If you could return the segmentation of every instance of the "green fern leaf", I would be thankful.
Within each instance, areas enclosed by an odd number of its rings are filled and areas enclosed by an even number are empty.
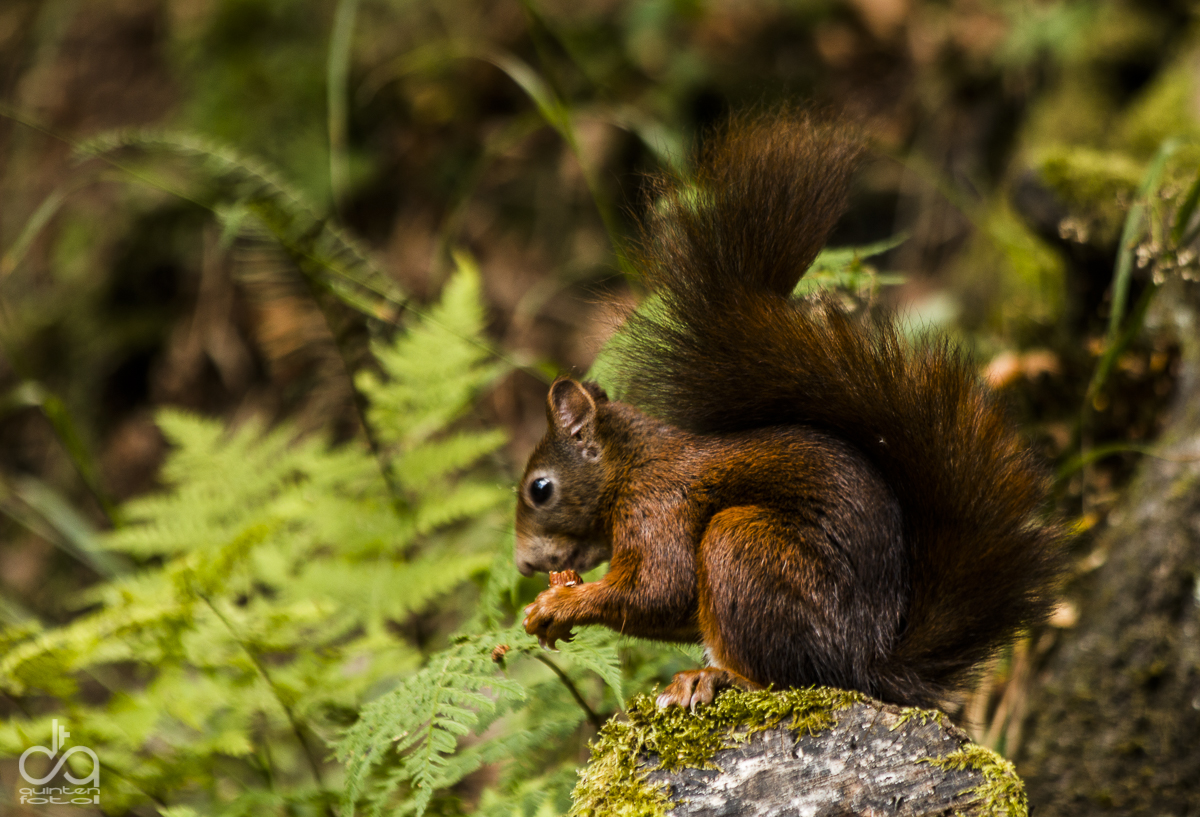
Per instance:
[[[416,528],[419,533],[427,533],[460,520],[481,515],[485,512],[507,504],[511,501],[511,491],[494,483],[485,483],[463,480],[445,492],[425,498],[417,509],[415,519]]]
[[[482,457],[498,449],[506,442],[507,436],[503,431],[493,430],[485,433],[458,433],[404,452],[396,460],[396,468],[398,476],[405,487],[414,490],[431,481],[442,478],[448,474],[470,466]]]
[[[374,317],[392,321],[404,307],[405,300],[392,279],[378,268],[352,238],[315,213],[317,208],[266,163],[245,155],[228,145],[193,134],[147,129],[131,129],[101,134],[80,144],[76,149],[81,155],[110,157],[130,150],[153,156],[166,156],[190,162],[205,184],[192,195],[222,216],[233,233],[248,230],[247,215],[252,215],[288,253],[307,275],[332,289],[343,301]]]
[[[445,287],[441,301],[390,346],[378,343],[373,346],[373,351],[387,379],[382,380],[371,372],[359,373],[356,384],[372,400],[368,420],[386,444],[406,448],[422,442],[460,417],[480,390],[494,379],[503,369],[493,361],[489,347],[481,341],[484,319],[478,271],[467,259],[460,257],[458,270]]]
[[[465,580],[486,570],[491,561],[490,554],[466,554],[450,553],[429,555],[410,563],[374,561],[369,562],[324,560],[310,564],[301,569],[287,589],[289,597],[334,599],[359,611],[364,618],[376,615],[401,621],[408,614],[419,611],[434,599],[459,585]]]
[[[342,807],[350,814],[354,801],[367,792],[368,776],[385,759],[383,754],[394,751],[400,758],[399,770],[389,784],[393,787],[407,781],[413,792],[413,807],[417,815],[423,814],[436,789],[454,782],[450,757],[457,747],[459,738],[467,735],[479,724],[482,713],[493,712],[501,701],[525,698],[523,685],[500,676],[492,656],[495,637],[477,636],[438,654],[425,669],[401,683],[397,688],[363,708],[359,722],[347,732],[337,746],[338,758],[347,764],[346,791]]]
[[[542,814],[563,814],[569,807],[571,793],[578,780],[578,775],[573,765],[568,765],[550,774],[525,777],[514,780],[506,786],[490,789],[485,792],[478,808],[474,813],[475,817],[535,817]]]
[[[587,627],[577,631],[573,641],[561,644],[560,649],[563,655],[575,665],[595,672],[611,689],[617,702],[624,701],[623,682],[623,675],[618,647],[621,636],[607,628]]]

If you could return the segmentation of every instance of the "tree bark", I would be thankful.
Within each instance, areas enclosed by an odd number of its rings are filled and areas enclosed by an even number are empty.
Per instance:
[[[1195,814],[1200,800],[1200,322],[1196,287],[1176,280],[1177,291],[1165,290],[1158,294],[1162,314],[1176,322],[1184,352],[1175,408],[1157,447],[1160,458],[1145,458],[1119,510],[1110,515],[1111,527],[1098,539],[1095,557],[1104,564],[1083,582],[1078,621],[1048,663],[1045,678],[1031,698],[1018,765],[1028,782],[1030,799],[1039,817],[1091,814]]]

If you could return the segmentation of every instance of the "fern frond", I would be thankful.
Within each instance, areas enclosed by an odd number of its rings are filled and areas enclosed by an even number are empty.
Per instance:
[[[507,441],[507,435],[501,430],[495,429],[484,433],[473,433],[461,432],[401,453],[396,460],[396,471],[402,485],[409,489],[415,489],[431,481],[439,479],[450,473],[464,469],[502,446]]]
[[[505,620],[515,612],[517,588],[521,579],[520,574],[513,567],[514,534],[510,527],[501,546],[497,548],[492,558],[474,615],[467,621],[459,631],[460,635],[498,629]]]
[[[560,648],[562,655],[575,665],[590,670],[598,675],[612,691],[618,704],[624,701],[623,682],[623,675],[618,647],[621,636],[608,628],[590,627],[578,630],[573,641],[563,643]]]
[[[408,563],[390,562],[379,560],[365,562],[327,559],[307,565],[296,575],[285,591],[290,597],[335,599],[355,610],[364,618],[375,616],[399,620],[426,607],[431,601],[485,570],[491,562],[491,554],[434,553]]]
[[[506,487],[495,484],[463,480],[440,495],[435,494],[424,499],[416,511],[416,528],[419,533],[428,533],[436,529],[460,520],[476,516],[511,501],[511,491]]]
[[[381,379],[371,372],[361,372],[356,379],[357,386],[370,400],[369,421],[385,444],[404,448],[419,444],[460,417],[479,391],[491,382],[503,369],[493,361],[490,349],[480,341],[485,323],[478,271],[461,256],[459,268],[444,288],[442,299],[391,345],[373,344],[373,351],[387,379]]]
[[[487,790],[474,813],[475,817],[535,817],[543,813],[560,814],[565,813],[570,804],[570,795],[579,778],[574,766],[568,765],[551,774],[518,778],[505,785]]]
[[[902,233],[887,239],[867,245],[822,249],[795,289],[795,294],[803,297],[830,290],[839,290],[859,295],[871,293],[882,285],[893,285],[903,283],[903,275],[880,273],[864,260],[882,254],[904,243],[910,236]]]
[[[351,813],[355,800],[369,792],[369,775],[384,759],[385,753],[394,752],[400,759],[398,778],[391,781],[393,787],[405,780],[412,787],[415,813],[422,815],[435,790],[451,782],[452,756],[460,738],[469,734],[480,721],[482,713],[493,712],[501,701],[525,698],[524,686],[501,676],[492,657],[495,635],[469,638],[435,656],[427,667],[363,709],[358,723],[346,732],[336,748],[338,757],[347,765],[346,792],[343,802],[344,812]]]
[[[344,301],[377,318],[392,322],[403,309],[406,300],[392,279],[381,271],[354,240],[316,213],[316,207],[266,163],[246,155],[231,146],[195,134],[149,129],[134,129],[104,133],[83,142],[76,149],[80,155],[100,157],[116,162],[112,155],[131,149],[149,154],[171,156],[194,162],[197,170],[210,188],[202,198],[211,209],[235,222],[242,213],[252,213],[299,264],[303,271],[336,292]]]
[[[134,594],[127,591],[133,585],[127,584],[117,603],[79,619],[66,626],[43,632],[8,651],[0,663],[0,687],[20,695],[28,689],[43,689],[58,695],[73,687],[72,674],[83,666],[132,659],[149,660],[163,649],[178,649],[179,634],[193,622],[197,598],[223,583],[269,533],[268,526],[258,525],[225,544],[222,548],[203,556],[196,554],[176,560],[157,576],[158,581],[141,583],[145,593]],[[155,642],[155,650],[145,651],[147,639]]]
[[[513,707],[526,697],[523,684],[503,676],[490,654],[498,639],[521,640],[516,653],[532,649],[527,636],[496,629],[425,659],[423,639],[408,637],[405,622],[486,571],[489,592],[499,593],[505,582],[492,555],[501,523],[497,510],[511,498],[485,459],[505,442],[499,430],[478,430],[464,422],[479,394],[503,369],[483,335],[485,321],[477,270],[462,256],[439,304],[413,318],[391,343],[375,343],[382,375],[358,379],[406,500],[397,504],[372,451],[360,440],[334,447],[318,437],[302,439],[293,425],[248,423],[230,431],[222,423],[167,409],[157,418],[171,449],[161,475],[165,489],[124,505],[125,526],[104,536],[102,546],[128,555],[133,568],[85,594],[89,612],[58,628],[19,621],[0,630],[0,687],[13,694],[49,692],[71,716],[74,739],[96,750],[106,770],[105,805],[116,812],[138,809],[151,797],[184,815],[174,800],[202,803],[205,815],[327,812],[332,794],[308,745],[352,722],[361,700],[400,680],[397,689],[370,705],[342,743],[355,746],[349,799],[382,804],[412,792],[405,806],[422,812],[433,795],[482,765],[543,748],[540,742],[574,730],[580,718],[560,688],[544,688],[558,697],[538,710],[562,716],[545,722]],[[222,145],[189,135],[140,131],[98,137],[80,150],[126,167],[130,151],[188,170],[188,197],[219,213],[230,235],[272,237],[309,278],[371,315],[393,320],[405,297],[352,240],[330,225],[270,168]],[[83,674],[123,689],[99,704],[79,693]],[[575,678],[606,671],[602,645],[569,667]],[[0,721],[0,746],[33,743],[7,719]],[[246,779],[262,774],[271,786],[239,788]],[[495,726],[485,739],[467,735]]]

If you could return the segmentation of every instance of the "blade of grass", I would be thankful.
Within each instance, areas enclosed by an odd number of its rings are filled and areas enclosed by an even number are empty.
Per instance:
[[[41,480],[26,477],[9,484],[0,479],[0,510],[26,528],[50,542],[103,577],[110,578],[123,571],[126,565],[119,557],[104,550],[99,544],[91,524],[56,491]]]
[[[1111,311],[1105,341],[1105,351],[1095,370],[1085,400],[1089,405],[1102,389],[1118,355],[1132,338],[1131,332],[1136,333],[1144,316],[1148,301],[1135,311],[1134,318],[1123,334],[1122,328],[1132,275],[1134,253],[1150,197],[1158,190],[1166,162],[1182,143],[1178,138],[1169,138],[1162,143],[1142,178],[1136,198],[1127,215],[1122,232],[1114,275]],[[1156,289],[1149,284],[1146,291],[1152,294]],[[1123,336],[1129,338],[1122,343]]]
[[[1132,272],[1134,251],[1150,197],[1158,188],[1166,162],[1182,143],[1177,139],[1167,139],[1161,145],[1141,181],[1136,199],[1128,214],[1123,227],[1113,285],[1112,309],[1110,313],[1108,335],[1110,340],[1116,337],[1122,323]]]
[[[112,525],[116,527],[120,527],[120,518],[118,510],[101,486],[98,469],[94,456],[84,441],[73,418],[64,401],[56,395],[44,391],[41,406],[42,411],[53,427],[57,436],[84,482],[98,502]]]
[[[329,134],[331,192],[335,210],[345,201],[349,182],[349,162],[347,154],[348,110],[348,83],[351,49],[359,0],[341,0],[337,7],[330,42],[326,73],[328,130]]]
[[[6,627],[11,626],[18,626],[36,623],[36,616],[16,600],[10,597],[7,593],[0,591],[0,626]]]
[[[565,96],[562,83],[557,81],[551,59],[552,40],[560,46],[565,45],[561,39],[555,35],[543,17],[529,0],[520,0],[520,4],[525,15],[528,30],[547,86],[560,98]],[[571,62],[572,67],[578,67],[573,58]]]
[[[396,60],[384,71],[378,71],[363,84],[363,93],[369,96],[391,80],[410,73],[435,70],[457,60],[474,59],[490,63],[504,73],[526,94],[545,123],[559,134],[579,163],[586,186],[600,216],[620,268],[624,273],[632,270],[612,204],[597,181],[594,170],[586,160],[577,137],[570,108],[564,103],[545,79],[527,63],[510,53],[485,45],[472,43],[446,44],[439,43],[414,49]],[[653,128],[634,117],[611,117],[600,117],[619,127],[624,127],[639,135],[656,154],[676,161],[681,152],[665,130]]]
[[[683,173],[686,169],[686,153],[684,142],[679,133],[642,112],[629,107],[612,113],[610,123],[635,135],[655,157],[661,164],[677,173]]]
[[[426,312],[413,304],[389,276],[382,272],[349,236],[323,218],[317,217],[301,196],[264,163],[244,156],[234,149],[203,137],[158,130],[130,130],[106,133],[84,141],[75,140],[42,125],[0,101],[0,115],[71,146],[80,155],[96,158],[134,181],[169,194],[221,215],[230,212],[229,202],[192,194],[112,155],[116,151],[127,148],[191,158],[209,165],[208,178],[223,173],[234,174],[245,186],[231,192],[244,196],[240,209],[256,214],[275,213],[264,225],[287,252],[313,263],[300,271],[308,273],[315,269],[321,273],[323,286],[330,286],[345,302],[365,314],[394,326],[404,311],[430,318]],[[465,338],[497,359],[548,383],[547,375],[538,368],[515,361],[495,347],[477,338]],[[311,238],[316,234],[323,241],[314,248]]]
[[[41,231],[57,213],[70,195],[80,189],[92,183],[92,177],[70,181],[58,186],[45,197],[29,218],[13,243],[0,260],[0,279],[4,278],[16,269]]]
[[[1132,312],[1127,325],[1114,342],[1106,340],[1104,353],[1097,365],[1087,391],[1085,403],[1089,406],[1101,392],[1118,358],[1130,345],[1140,331],[1150,304],[1159,287],[1155,282],[1149,281]]]
[[[599,118],[636,136],[662,164],[678,172],[685,171],[683,142],[677,134],[633,106],[622,106],[605,114],[602,110],[613,106],[602,104]],[[543,14],[534,0],[521,0],[521,4],[529,22],[530,31],[544,72],[552,79],[547,35],[557,43],[574,68],[590,84],[593,95],[602,98],[606,95],[602,82],[590,72],[586,61],[571,37],[564,36],[548,17]]]
[[[452,256],[457,236],[467,212],[471,197],[489,167],[497,159],[544,125],[539,115],[532,111],[517,116],[485,140],[482,152],[471,164],[453,198],[439,227],[433,255],[431,283],[435,288],[443,282],[451,267]]]
[[[0,398],[0,415],[22,408],[38,408],[50,423],[59,441],[85,485],[97,501],[113,526],[119,526],[119,515],[115,505],[101,488],[96,460],[85,443],[70,412],[62,400],[39,383],[26,380]]]
[[[1188,463],[1200,461],[1200,456],[1185,457],[1181,456],[1168,456],[1156,452],[1153,446],[1121,442],[1097,446],[1069,460],[1060,467],[1056,474],[1056,480],[1062,481],[1076,472],[1102,459],[1116,454],[1127,453],[1134,453],[1168,462],[1179,463]]]
[[[1148,282],[1126,325],[1122,330],[1133,267],[1133,257],[1150,197],[1157,192],[1167,159],[1183,144],[1178,138],[1168,138],[1162,142],[1141,180],[1136,197],[1128,213],[1123,227],[1114,274],[1111,310],[1104,346],[1104,352],[1097,364],[1087,389],[1081,409],[1078,436],[1080,447],[1077,470],[1082,472],[1081,500],[1085,511],[1088,507],[1089,468],[1093,461],[1091,441],[1090,419],[1093,406],[1104,387],[1117,359],[1139,333],[1151,302],[1159,287],[1152,281]]]
[[[632,271],[613,209],[612,205],[596,180],[594,170],[584,156],[574,128],[570,108],[560,100],[547,83],[534,69],[514,55],[493,49],[486,49],[475,56],[494,65],[511,78],[530,98],[543,118],[564,140],[579,164],[586,185],[599,213],[617,260],[620,270],[627,273]]]
[[[1178,247],[1181,243],[1188,225],[1200,201],[1200,173],[1198,173],[1182,203],[1176,215],[1176,219],[1171,231],[1172,243]]]

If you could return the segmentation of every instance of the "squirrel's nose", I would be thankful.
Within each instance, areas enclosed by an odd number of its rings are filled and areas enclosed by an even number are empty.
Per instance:
[[[534,567],[528,562],[522,559],[516,559],[516,566],[518,570],[523,576],[528,577],[534,575],[535,571]]]

